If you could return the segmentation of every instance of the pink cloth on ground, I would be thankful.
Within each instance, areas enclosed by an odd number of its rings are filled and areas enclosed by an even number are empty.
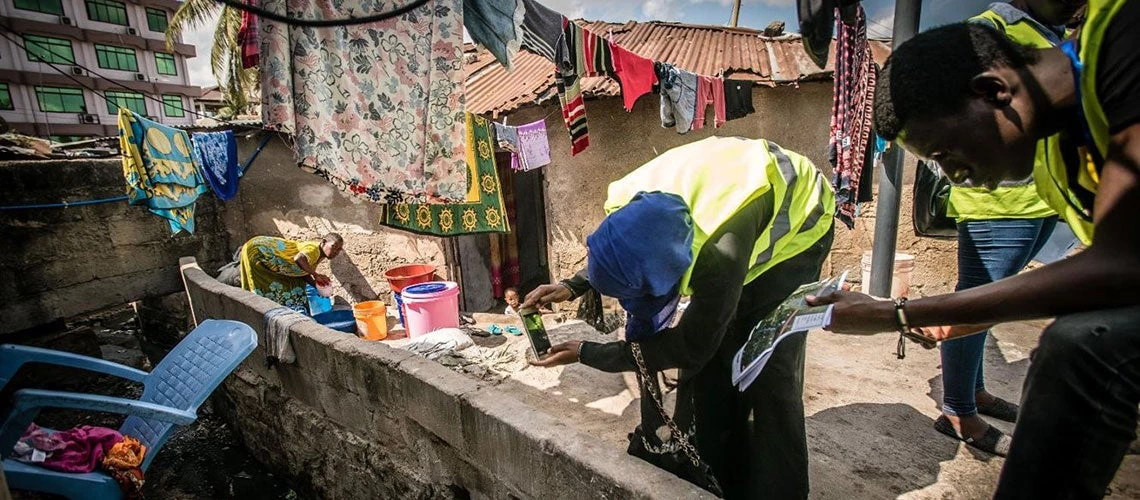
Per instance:
[[[41,463],[36,464],[48,469],[70,473],[86,473],[94,471],[101,462],[105,454],[116,444],[123,440],[123,436],[115,430],[102,427],[84,426],[62,431],[53,432],[31,424],[19,440],[34,448],[51,454]]]

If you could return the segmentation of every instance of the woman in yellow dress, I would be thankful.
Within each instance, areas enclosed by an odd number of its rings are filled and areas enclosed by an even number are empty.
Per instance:
[[[303,311],[307,309],[306,285],[323,286],[330,283],[330,278],[317,272],[316,267],[322,260],[336,258],[343,246],[342,236],[330,232],[318,241],[296,241],[267,236],[257,236],[244,243],[240,253],[240,276],[241,288],[270,299],[284,306]]]

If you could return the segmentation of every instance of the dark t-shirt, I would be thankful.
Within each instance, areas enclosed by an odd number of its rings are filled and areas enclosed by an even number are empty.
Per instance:
[[[1140,1],[1129,1],[1120,7],[1106,31],[1101,45],[1096,78],[1097,93],[1108,122],[1110,134],[1114,134],[1140,121]]]

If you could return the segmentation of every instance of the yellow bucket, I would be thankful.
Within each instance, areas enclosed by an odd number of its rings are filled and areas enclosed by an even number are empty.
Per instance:
[[[353,305],[353,313],[357,326],[357,333],[359,337],[368,340],[384,340],[387,335],[387,325],[386,304],[381,301],[366,301]]]

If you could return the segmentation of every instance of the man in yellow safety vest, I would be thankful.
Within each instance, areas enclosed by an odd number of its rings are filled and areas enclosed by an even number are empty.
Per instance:
[[[1010,450],[996,493],[997,498],[1097,498],[1103,496],[1135,434],[1140,391],[1140,235],[1135,226],[1140,210],[1140,49],[1140,0],[1090,0],[1077,45],[1067,41],[1061,48],[1034,50],[1018,46],[993,30],[967,24],[950,25],[922,33],[898,48],[887,63],[876,95],[875,124],[879,135],[896,140],[917,155],[938,161],[952,180],[996,187],[1003,179],[1021,179],[1033,171],[1039,188],[1051,191],[1045,199],[1072,224],[1093,223],[1091,246],[1078,255],[1035,270],[966,291],[914,300],[877,301],[857,293],[841,292],[812,300],[815,304],[836,303],[831,328],[835,332],[863,334],[949,325],[953,326],[922,330],[936,341],[980,329],[955,327],[1056,316],[1057,320],[1043,332],[1032,358]],[[1046,162],[1033,164],[1041,139],[1051,143]],[[1052,1],[1061,7],[1075,2]]]

